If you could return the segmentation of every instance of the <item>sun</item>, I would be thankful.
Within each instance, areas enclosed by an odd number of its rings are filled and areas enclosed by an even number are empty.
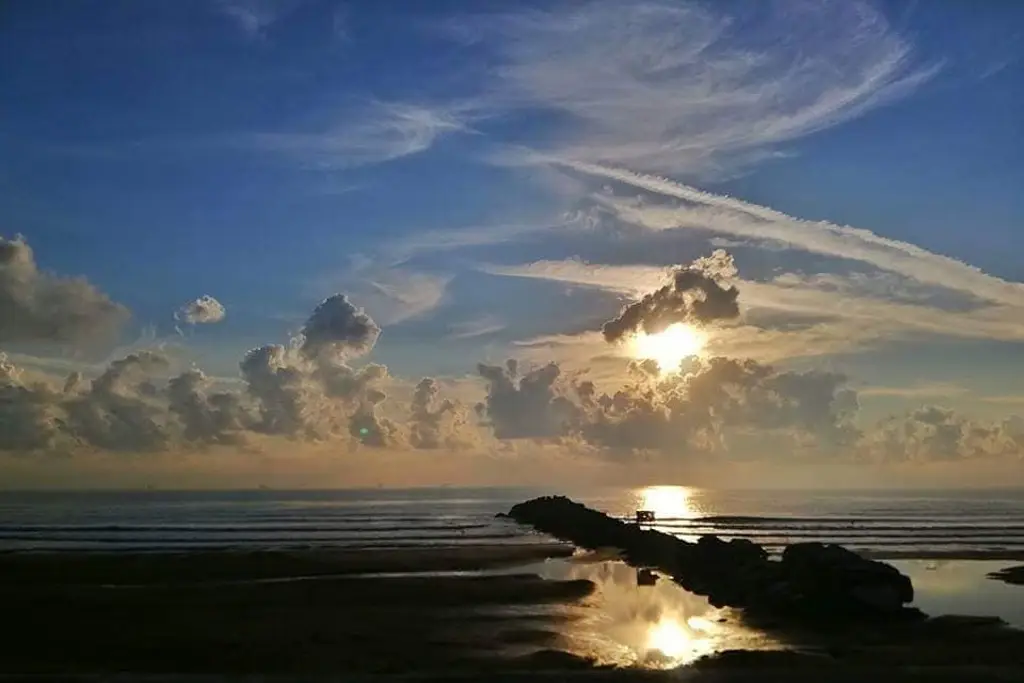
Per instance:
[[[640,332],[632,339],[632,351],[635,357],[642,359],[653,359],[663,374],[677,370],[685,358],[697,355],[702,351],[707,341],[707,337],[701,330],[684,323],[675,323],[655,335]]]

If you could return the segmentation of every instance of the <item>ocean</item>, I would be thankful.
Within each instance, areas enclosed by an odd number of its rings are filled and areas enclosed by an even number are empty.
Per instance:
[[[0,550],[143,550],[223,548],[396,547],[461,544],[538,543],[549,539],[494,516],[520,501],[547,492],[539,489],[500,489],[440,488],[399,490],[259,491],[0,492]],[[675,486],[574,491],[575,499],[624,519],[631,518],[638,508],[655,512],[655,527],[691,541],[702,534],[750,538],[775,551],[790,542],[813,540],[836,542],[885,557],[1005,556],[1024,552],[1024,491],[725,491]]]

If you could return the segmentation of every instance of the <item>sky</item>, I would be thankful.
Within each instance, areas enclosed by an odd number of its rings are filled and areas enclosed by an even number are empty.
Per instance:
[[[61,0],[0,6],[0,361],[0,486],[331,486],[531,483],[556,478],[722,486],[887,485],[1006,485],[1024,476],[1024,117],[1024,6],[1017,3],[688,0],[535,2],[272,0]],[[643,356],[650,336],[677,357],[660,365]]]

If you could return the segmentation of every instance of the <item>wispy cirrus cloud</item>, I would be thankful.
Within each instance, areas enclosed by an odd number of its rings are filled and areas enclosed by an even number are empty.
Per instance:
[[[926,284],[962,292],[995,304],[1018,306],[1024,302],[1024,284],[1003,280],[961,261],[935,253],[909,243],[881,236],[869,230],[822,221],[800,219],[769,208],[724,195],[713,194],[688,185],[664,178],[590,164],[571,164],[582,172],[615,181],[683,203],[671,205],[625,201],[598,195],[596,199],[621,220],[653,230],[676,230],[706,235],[715,234],[742,238],[770,246],[779,246],[862,263]]]
[[[939,67],[916,65],[910,45],[891,30],[884,17],[868,5],[857,2],[778,2],[730,5],[738,14],[725,14],[721,5],[654,1],[625,5],[609,0],[599,0],[544,9],[480,15],[451,22],[448,27],[454,37],[486,49],[494,60],[479,103],[510,112],[546,112],[557,133],[521,142],[529,151],[509,152],[509,156],[535,161],[552,158],[690,175],[717,175],[777,153],[778,145],[837,124],[905,95],[933,76]]]
[[[264,36],[267,29],[280,19],[293,11],[306,0],[215,0],[215,7],[226,17],[235,23],[239,29],[249,37],[255,39]]]
[[[466,118],[455,108],[397,103],[374,102],[322,130],[313,132],[264,132],[237,136],[236,143],[241,147],[284,155],[297,161],[304,167],[319,170],[336,170],[390,161],[423,152],[444,136],[469,130]]]
[[[492,335],[505,329],[507,325],[497,317],[489,315],[453,324],[450,328],[448,338],[455,340],[477,338]]]
[[[442,304],[451,279],[450,275],[387,267],[373,262],[356,259],[349,268],[338,274],[326,274],[308,283],[307,289],[313,296],[318,298],[335,291],[346,291],[374,312],[375,318],[383,325],[392,325],[429,314]]]
[[[744,317],[739,324],[724,325],[715,331],[709,342],[709,353],[760,359],[768,363],[793,358],[852,352],[892,341],[923,337],[1024,342],[1024,310],[984,306],[972,310],[955,312],[925,303],[908,303],[874,296],[871,279],[806,276],[788,272],[768,281],[736,280]],[[481,265],[483,271],[497,275],[532,278],[605,290],[631,300],[664,284],[669,270],[659,266],[589,264],[574,260],[511,265]],[[528,341],[527,346],[556,348],[583,359],[612,352],[595,334],[561,335]]]

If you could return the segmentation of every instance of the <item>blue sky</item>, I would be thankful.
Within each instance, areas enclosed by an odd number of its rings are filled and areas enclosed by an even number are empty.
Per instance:
[[[735,256],[743,317],[710,334],[713,352],[792,368],[837,370],[849,374],[867,420],[937,402],[978,418],[996,419],[1020,409],[1024,331],[1024,116],[1024,7],[1016,3],[932,2],[430,2],[303,0],[80,1],[5,4],[0,15],[0,206],[6,238],[23,235],[41,269],[86,280],[132,312],[120,348],[160,347],[181,367],[197,364],[214,377],[237,378],[239,360],[249,347],[288,341],[322,298],[344,292],[384,329],[371,354],[359,360],[383,363],[398,378],[473,376],[477,361],[499,362],[510,355],[621,381],[628,357],[599,339],[600,326],[631,298],[657,286],[666,269],[723,246]],[[19,339],[4,345],[22,358],[102,359],[110,349],[82,351]],[[173,312],[201,295],[214,296],[228,312],[217,324],[180,325]]]

